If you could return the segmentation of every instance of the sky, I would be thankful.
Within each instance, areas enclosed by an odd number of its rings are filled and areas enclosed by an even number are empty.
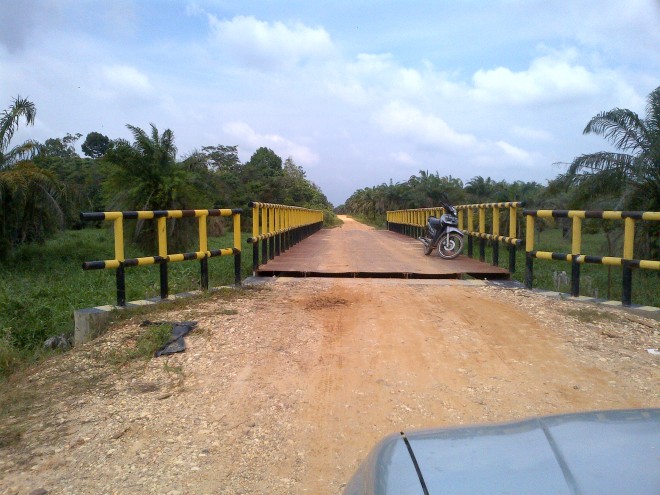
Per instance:
[[[99,132],[111,138],[132,138],[126,123],[147,129],[152,122],[161,131],[172,129],[180,159],[204,146],[237,144],[241,160],[246,162],[258,147],[268,147],[284,159],[291,157],[337,206],[358,189],[391,182],[402,182],[422,170],[467,181],[476,176],[497,180],[545,182],[558,175],[575,156],[609,148],[601,137],[581,134],[590,117],[615,107],[631,109],[644,117],[647,95],[660,85],[660,1],[656,0],[386,0],[186,1],[152,0],[2,0],[0,15],[0,109],[8,108],[15,96],[27,97],[37,105],[36,124],[16,132],[14,144],[30,138],[38,141],[80,133]]]

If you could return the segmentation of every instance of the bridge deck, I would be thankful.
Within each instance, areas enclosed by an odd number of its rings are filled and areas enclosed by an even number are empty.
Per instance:
[[[430,256],[424,256],[421,242],[394,232],[374,230],[349,218],[343,218],[345,224],[340,228],[322,230],[309,237],[259,268],[257,272],[258,276],[298,276],[412,278],[460,278],[465,275],[478,278],[499,279],[509,279],[508,270],[462,256],[454,260],[444,260],[438,256],[436,251]]]

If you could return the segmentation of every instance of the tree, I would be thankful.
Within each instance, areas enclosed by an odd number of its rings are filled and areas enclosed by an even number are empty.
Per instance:
[[[103,183],[109,209],[120,210],[156,210],[202,208],[209,204],[209,184],[198,172],[191,170],[188,164],[177,163],[173,132],[167,128],[161,135],[155,125],[151,123],[151,135],[138,127],[126,125],[133,135],[134,140],[132,144],[124,140],[114,141],[106,153],[104,159],[109,166],[107,180]],[[195,222],[170,220],[168,228],[173,235],[173,249],[188,247],[194,238],[191,234],[196,227]],[[154,222],[137,221],[135,231],[135,240],[144,246],[151,248],[155,247]]]
[[[43,241],[47,235],[57,230],[62,222],[62,212],[59,202],[63,192],[62,186],[52,172],[37,167],[32,161],[40,149],[40,144],[30,140],[10,149],[11,140],[23,117],[28,125],[33,125],[36,115],[36,109],[34,103],[18,96],[0,118],[0,256],[4,257],[12,246],[23,242]]]
[[[110,139],[106,136],[97,132],[91,132],[87,134],[86,138],[81,147],[82,150],[85,156],[95,159],[102,157],[106,152],[110,146]]]
[[[9,145],[22,117],[25,119],[27,125],[33,125],[36,117],[36,106],[30,101],[19,96],[13,100],[13,104],[6,110],[5,110],[0,118],[0,171],[5,170],[20,161],[33,157],[37,150],[37,143],[33,141],[28,141],[9,150]]]
[[[82,135],[78,133],[74,135],[68,134],[63,138],[50,138],[45,141],[43,145],[40,146],[39,155],[48,157],[71,158],[77,158],[79,157],[75,149],[75,144]]]
[[[621,152],[600,152],[582,155],[574,159],[560,179],[563,183],[577,188],[582,199],[607,196],[617,198],[615,208],[650,210],[660,210],[660,86],[648,95],[646,118],[642,119],[632,110],[616,108],[599,113],[591,119],[582,133],[602,136]]]
[[[250,200],[256,200],[264,202],[276,203],[281,202],[280,191],[276,178],[282,177],[282,159],[273,151],[265,147],[261,147],[255,151],[248,162],[241,168],[241,179],[246,187],[246,193]]]

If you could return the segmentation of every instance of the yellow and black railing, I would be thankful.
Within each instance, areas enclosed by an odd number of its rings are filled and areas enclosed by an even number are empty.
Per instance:
[[[660,212],[620,211],[548,210],[524,210],[523,214],[526,218],[526,262],[525,285],[531,289],[533,285],[533,259],[537,259],[566,261],[571,263],[571,295],[577,297],[580,290],[580,265],[587,263],[621,266],[623,271],[622,284],[622,305],[629,306],[632,302],[632,272],[634,268],[660,270],[660,261],[635,259],[634,254],[635,226],[637,221],[660,221]],[[584,219],[600,219],[624,222],[624,235],[623,252],[621,257],[587,255],[582,253],[582,224]],[[571,253],[564,253],[535,250],[534,240],[535,224],[535,218],[572,218]]]
[[[114,225],[114,259],[109,260],[84,262],[82,266],[84,270],[105,269],[116,269],[117,306],[126,306],[125,274],[124,269],[128,267],[158,264],[160,268],[160,298],[165,299],[169,296],[168,279],[168,263],[192,260],[201,260],[201,278],[200,285],[203,290],[208,290],[208,258],[220,256],[234,256],[235,284],[241,284],[241,240],[240,221],[241,209],[196,209],[194,210],[165,210],[143,211],[103,212],[80,213],[81,219],[87,221],[112,221]],[[123,224],[124,220],[153,220],[157,222],[158,255],[135,258],[125,258],[124,229]],[[180,219],[183,218],[198,218],[199,249],[193,252],[169,254],[167,246],[167,219]],[[214,249],[208,249],[207,220],[208,216],[233,216],[233,247]]]
[[[467,255],[473,258],[473,239],[479,239],[479,261],[485,261],[485,253],[486,243],[490,242],[492,246],[492,265],[499,266],[499,247],[500,243],[507,245],[509,252],[509,273],[515,273],[516,249],[524,243],[518,234],[518,209],[524,206],[524,202],[499,202],[497,203],[483,203],[457,206],[459,222],[459,227],[468,237],[467,248]],[[475,230],[474,217],[475,211],[478,216],[478,223],[477,230]],[[502,231],[503,220],[507,223]],[[501,235],[502,232],[507,232],[508,236]],[[462,216],[466,214],[466,221]]]
[[[440,217],[445,210],[441,207],[434,207],[432,208],[422,208],[388,211],[386,213],[387,226],[388,230],[406,235],[414,238],[418,238],[423,235],[429,216]]]
[[[515,260],[516,248],[522,244],[522,239],[518,238],[518,212],[520,207],[525,205],[521,202],[504,202],[502,203],[487,203],[456,206],[458,217],[459,228],[468,236],[468,256],[473,257],[473,238],[478,238],[480,242],[480,260],[485,261],[485,248],[487,240],[493,244],[493,265],[499,265],[499,242],[509,245],[509,269],[511,273],[515,272]],[[439,217],[444,213],[444,209],[439,207],[400,210],[387,212],[387,228],[392,231],[416,238],[423,236],[429,216]],[[501,235],[501,225],[504,218],[508,218],[508,231],[508,236]],[[474,217],[474,212],[478,212],[478,230],[475,230]],[[501,210],[508,210],[508,214],[501,214]],[[490,232],[487,232],[487,223],[490,227]]]
[[[256,271],[260,267],[259,252],[259,245],[261,242],[261,264],[265,264],[300,241],[321,229],[323,225],[323,211],[293,206],[258,202],[253,201],[248,205],[252,210],[252,236],[247,241],[253,245],[253,270]]]

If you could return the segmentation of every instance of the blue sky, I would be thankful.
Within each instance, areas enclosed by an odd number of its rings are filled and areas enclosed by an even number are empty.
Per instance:
[[[244,162],[258,147],[267,146],[283,158],[291,157],[337,206],[357,189],[391,181],[404,181],[422,169],[467,180],[478,175],[495,179],[547,181],[563,170],[555,162],[569,162],[574,156],[606,148],[602,138],[581,135],[589,118],[601,111],[623,106],[644,115],[646,96],[660,84],[660,3],[655,0],[543,1],[529,0],[379,1],[137,1],[3,0],[0,18],[0,107],[6,108],[17,94],[31,99],[37,106],[37,125],[21,130],[15,138],[43,140],[71,133],[101,132],[112,138],[130,138],[126,124],[173,129],[180,158],[205,145],[237,145]]]

